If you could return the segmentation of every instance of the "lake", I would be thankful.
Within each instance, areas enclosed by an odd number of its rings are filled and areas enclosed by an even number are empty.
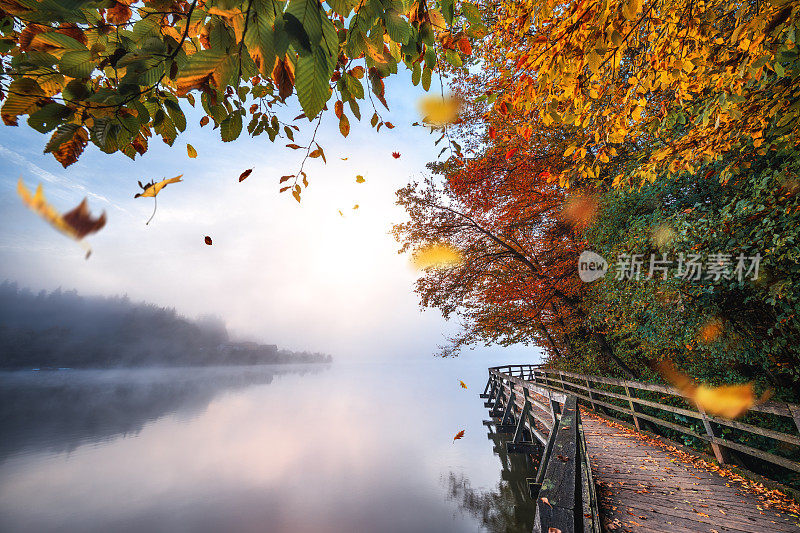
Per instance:
[[[427,359],[411,361],[267,366],[112,370],[74,370],[0,373],[0,532],[182,531],[203,532],[414,532],[531,531],[533,513],[524,478],[533,476],[535,466],[521,456],[506,456],[502,442],[481,424],[488,416],[480,398],[491,362],[482,359]],[[459,430],[466,430],[463,440],[452,440]]]

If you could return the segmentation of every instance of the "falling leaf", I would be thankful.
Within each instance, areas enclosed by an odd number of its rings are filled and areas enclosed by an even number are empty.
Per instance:
[[[419,249],[414,253],[411,259],[412,264],[419,270],[446,267],[457,265],[462,262],[462,257],[459,251],[450,245],[444,244],[433,244]]]
[[[461,387],[465,389],[467,389],[468,388],[466,384],[462,381],[460,380],[459,382]]]
[[[148,225],[155,215],[157,207],[157,202],[156,197],[162,189],[171,183],[176,183],[181,181],[182,174],[173,178],[165,179],[157,183],[151,182],[143,185],[141,182],[137,182],[144,192],[135,194],[134,198],[143,197],[154,197],[154,210],[150,217],[146,223]]]
[[[357,175],[356,178],[356,183],[363,183],[365,182],[365,178],[361,175]]]
[[[449,96],[442,98],[443,97],[429,96],[421,99],[418,103],[418,107],[424,122],[437,127],[446,125],[456,121],[461,107],[461,103],[460,99]]]
[[[89,212],[87,199],[85,197],[78,206],[62,215],[51,205],[47,201],[44,195],[42,185],[38,185],[35,193],[33,196],[20,177],[18,184],[17,191],[25,205],[36,213],[56,229],[78,241],[85,248],[87,260],[91,253],[91,249],[83,239],[86,235],[94,233],[103,228],[106,222],[106,215],[104,211],[98,218],[93,218]]]
[[[212,245],[213,243],[211,238],[209,237],[211,236],[205,236],[204,241],[206,245]]]
[[[455,435],[453,441],[457,440],[462,439],[465,433],[465,430],[461,430]]]
[[[359,208],[359,204],[355,204],[352,208],[354,210],[360,209]]]
[[[343,158],[339,158],[343,161],[346,161],[350,158],[348,157],[341,157]]]
[[[401,155],[400,153],[395,151],[396,152],[392,152],[392,157],[396,159],[398,159],[402,156]]]
[[[706,344],[709,344],[715,341],[723,333],[723,326],[722,321],[718,318],[714,317],[707,320],[700,329],[698,333],[698,340]]]
[[[665,359],[659,365],[659,369],[663,377],[669,382],[700,409],[709,414],[731,419],[735,418],[743,414],[754,405],[765,401],[771,396],[772,390],[766,391],[760,399],[756,398],[752,383],[711,387],[702,384],[698,385],[691,377],[679,371],[671,360]]]
[[[133,198],[144,197],[155,197],[159,194],[161,190],[169,184],[174,183],[181,182],[182,174],[177,177],[166,179],[156,183],[152,182],[145,185],[139,184],[144,192],[136,194]]]
[[[189,158],[196,158],[198,154],[194,147],[190,144],[187,143],[187,153]]]
[[[252,173],[253,169],[251,168],[252,169],[248,169],[242,172],[239,177],[239,182],[241,182],[244,180]]]
[[[343,210],[338,210],[339,215],[343,217],[344,217],[344,215],[342,211]]]
[[[577,194],[569,198],[565,203],[561,214],[564,220],[575,229],[580,230],[587,228],[594,222],[597,212],[598,205],[597,201],[593,196],[581,194]]]

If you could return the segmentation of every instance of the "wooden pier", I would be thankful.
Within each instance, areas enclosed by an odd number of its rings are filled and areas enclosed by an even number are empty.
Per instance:
[[[535,532],[554,533],[616,531],[691,532],[800,532],[799,518],[766,508],[758,497],[722,475],[719,467],[701,468],[677,459],[669,449],[638,431],[648,424],[667,428],[708,442],[719,464],[729,462],[731,452],[767,461],[789,471],[800,472],[800,465],[786,457],[738,443],[722,436],[721,427],[733,427],[740,431],[795,445],[800,444],[797,433],[784,433],[733,420],[721,419],[692,409],[672,405],[681,394],[672,388],[654,384],[561,372],[534,365],[510,365],[489,369],[489,379],[482,395],[491,418],[483,423],[511,436],[505,446],[508,453],[542,454],[536,477],[529,479],[529,488],[536,501]],[[777,402],[769,402],[755,407],[755,411],[792,420],[800,431],[800,406]],[[589,412],[599,406],[607,412],[628,416],[633,423],[631,429]],[[705,433],[698,433],[690,426],[673,420],[701,420]],[[672,420],[659,416],[658,411],[679,415]]]

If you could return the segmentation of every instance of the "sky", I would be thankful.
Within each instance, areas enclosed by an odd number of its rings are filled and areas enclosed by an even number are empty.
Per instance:
[[[440,149],[427,129],[410,125],[419,119],[416,103],[425,92],[411,85],[407,70],[386,84],[390,111],[382,110],[382,117],[397,127],[376,132],[367,123],[372,112],[362,103],[363,122],[352,121],[348,139],[340,136],[335,115],[326,115],[316,137],[327,155],[327,165],[320,159],[309,160],[305,167],[310,183],[299,204],[287,193],[279,194],[279,177],[297,172],[302,154],[264,136],[252,138],[243,133],[237,141],[223,144],[216,129],[198,126],[203,113],[183,103],[189,126],[170,148],[159,139],[151,139],[149,152],[133,161],[121,154],[107,155],[90,143],[78,162],[65,169],[43,149],[48,137],[29,128],[22,119],[19,127],[0,127],[0,278],[15,281],[34,290],[75,289],[82,295],[127,295],[131,298],[173,308],[190,319],[210,313],[224,319],[233,338],[276,344],[287,349],[321,351],[345,358],[430,357],[459,324],[445,322],[437,310],[420,311],[412,286],[417,274],[389,232],[393,223],[404,220],[404,211],[395,204],[395,190],[426,175],[425,163],[436,159]],[[49,201],[62,213],[72,208],[87,196],[92,213],[107,212],[108,222],[103,230],[87,238],[94,252],[86,261],[81,246],[51,228],[23,205],[15,190],[20,177],[32,191],[40,182]],[[158,195],[158,210],[150,225],[144,225],[153,210],[152,198],[134,198],[138,184],[183,174],[183,182],[169,185]],[[476,353],[500,361],[538,361],[538,348],[523,346],[508,348],[478,349]],[[307,122],[295,141],[303,145],[312,134]],[[199,155],[195,160],[187,157],[186,143],[193,144]],[[255,170],[240,184],[238,175],[248,167]],[[359,173],[367,180],[361,185],[354,180]],[[203,244],[206,234],[213,239],[213,246]]]

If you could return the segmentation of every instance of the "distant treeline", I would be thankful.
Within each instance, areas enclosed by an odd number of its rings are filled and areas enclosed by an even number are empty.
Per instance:
[[[20,289],[16,283],[6,281],[0,284],[0,368],[64,368],[151,366],[232,365],[243,364],[331,362],[331,355],[280,350],[274,345],[263,345],[247,342],[231,342],[224,323],[218,317],[208,316],[192,321],[177,314],[175,310],[144,303],[134,303],[127,297],[81,297],[74,291],[55,290],[49,293],[42,291],[36,294],[28,289]]]

